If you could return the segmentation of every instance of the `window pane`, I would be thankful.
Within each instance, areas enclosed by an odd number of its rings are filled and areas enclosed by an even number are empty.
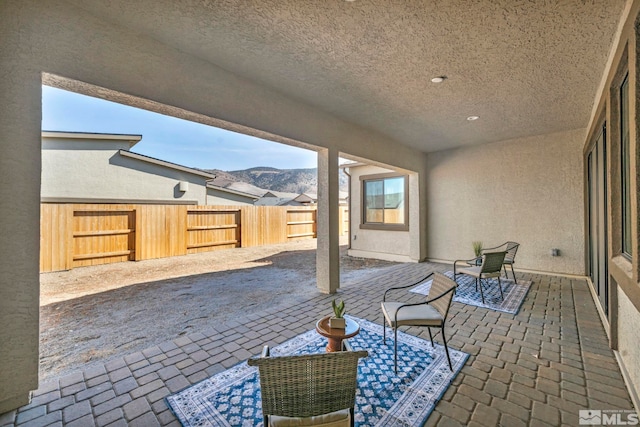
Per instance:
[[[396,178],[389,178],[384,180],[384,189],[385,203],[384,222],[390,224],[404,224],[405,217],[404,213],[405,185],[405,177],[398,177]]]
[[[384,185],[382,180],[375,181],[365,181],[364,185],[365,199],[365,223],[383,223],[384,205],[384,192],[383,194]]]
[[[630,152],[629,129],[629,103],[628,74],[620,88],[620,115],[621,119],[620,123],[621,129],[621,169],[622,209],[622,252],[630,256],[633,254],[632,246],[631,221],[632,219],[630,197],[631,193],[630,178]]]
[[[371,180],[363,179],[363,195],[364,213],[363,224],[376,224],[383,228],[385,224],[397,226],[400,225],[406,225],[406,198],[405,189],[407,176],[397,176],[386,178],[372,176]]]

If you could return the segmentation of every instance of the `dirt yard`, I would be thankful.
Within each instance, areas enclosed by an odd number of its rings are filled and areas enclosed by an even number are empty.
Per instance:
[[[105,360],[117,355],[135,352],[186,333],[194,332],[243,313],[274,309],[318,293],[315,283],[315,240],[305,240],[286,244],[218,251],[177,257],[77,268],[70,271],[41,274],[41,323],[40,372],[41,380],[71,372],[82,365]],[[388,268],[396,263],[347,257],[345,247],[341,247],[341,281],[345,283],[363,274],[371,274],[371,269]]]

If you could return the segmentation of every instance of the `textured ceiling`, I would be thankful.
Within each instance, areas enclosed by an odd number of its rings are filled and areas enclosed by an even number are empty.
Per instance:
[[[424,151],[488,142],[586,127],[625,0],[358,0],[351,2],[340,0],[111,0],[69,0],[75,4],[102,18],[151,37],[355,123],[376,130]],[[432,84],[430,78],[445,74],[448,78],[443,84]],[[465,120],[470,114],[481,117],[473,123]]]

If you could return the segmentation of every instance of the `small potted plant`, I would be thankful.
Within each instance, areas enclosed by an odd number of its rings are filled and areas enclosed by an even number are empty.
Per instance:
[[[472,241],[473,250],[476,257],[480,257],[482,254],[483,247],[483,243],[480,241],[474,241],[473,243]]]
[[[344,329],[346,326],[346,322],[343,316],[345,312],[345,305],[342,299],[338,304],[335,298],[332,302],[332,306],[334,313],[334,317],[329,318],[329,326],[332,328]]]

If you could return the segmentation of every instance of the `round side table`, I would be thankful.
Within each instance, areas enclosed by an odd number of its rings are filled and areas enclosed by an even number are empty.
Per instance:
[[[328,344],[326,348],[326,352],[335,352],[342,351],[342,341],[358,334],[360,329],[358,323],[351,319],[345,317],[346,325],[344,329],[331,328],[329,325],[330,314],[319,320],[316,324],[316,331],[321,335],[328,339]]]

